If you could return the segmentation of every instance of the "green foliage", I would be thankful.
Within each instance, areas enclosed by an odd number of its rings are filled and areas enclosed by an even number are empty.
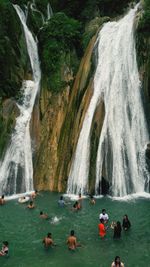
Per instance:
[[[138,31],[144,32],[149,34],[150,32],[150,2],[149,0],[145,0],[144,2],[143,9],[144,7],[144,12],[139,22],[138,29]]]
[[[87,0],[72,0],[74,1],[70,0],[62,0],[64,1],[56,0],[51,0],[52,9],[53,8],[58,12],[60,11],[65,13],[66,15],[80,20],[80,16],[85,7],[87,2],[89,1]]]
[[[125,8],[126,8],[129,3],[133,1],[131,0],[97,0],[97,5],[100,11],[100,15],[103,16],[110,16],[110,17],[118,15],[123,13],[124,9]]]
[[[43,1],[39,0],[37,0],[35,1],[37,9],[43,13],[44,15],[48,15],[46,14],[47,10],[47,4],[51,2],[48,0],[41,0]]]
[[[19,58],[19,52],[18,41],[21,30],[15,11],[9,1],[5,0],[1,0],[0,3],[0,14],[1,12],[0,21],[0,74],[0,96],[5,97],[7,97],[14,96],[18,90],[20,86],[19,77],[18,78],[19,73],[18,69],[19,67],[19,63],[17,58],[17,54]]]
[[[0,157],[1,157],[10,137],[12,129],[13,119],[10,117],[6,120],[5,121],[1,115],[0,113],[0,134],[1,132],[0,137]]]
[[[44,27],[39,36],[39,43],[41,59],[41,63],[42,69],[44,73],[48,78],[49,84],[51,86],[51,90],[56,92],[63,87],[62,86],[64,85],[64,81],[61,80],[61,67],[63,63],[64,55],[70,52],[70,49],[72,49],[77,46],[81,36],[80,30],[81,26],[79,22],[73,19],[68,17],[63,13],[56,13],[51,19],[48,24]]]
[[[139,20],[138,25],[136,36],[136,43],[137,55],[138,55],[137,59],[139,68],[148,61],[149,55],[149,44],[148,39],[150,36],[150,4],[149,0],[145,0],[143,6],[144,10]]]

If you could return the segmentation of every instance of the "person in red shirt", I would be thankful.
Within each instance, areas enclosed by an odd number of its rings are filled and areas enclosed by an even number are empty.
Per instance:
[[[101,238],[104,238],[106,234],[106,228],[104,224],[104,220],[102,219],[100,219],[100,224],[98,224],[99,234]]]

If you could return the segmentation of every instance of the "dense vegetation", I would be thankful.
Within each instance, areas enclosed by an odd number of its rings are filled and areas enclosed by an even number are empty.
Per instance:
[[[149,64],[150,58],[149,60],[150,54],[149,56],[150,50],[149,44],[150,32],[150,2],[149,0],[145,0],[143,4],[143,8],[144,10],[139,20],[138,25],[136,37],[136,42],[137,50],[138,58],[137,56],[139,68],[144,64],[147,62],[148,64],[148,68],[150,68],[150,63]],[[149,69],[148,73],[150,73],[150,69]]]
[[[149,34],[150,32],[150,1],[148,0],[144,0],[143,6],[144,10],[143,14],[139,22],[138,29],[139,33],[141,30],[141,32],[143,31],[145,33]]]
[[[56,92],[60,90],[64,84],[64,82],[61,76],[61,68],[64,63],[69,64],[75,73],[79,62],[90,39],[96,31],[97,27],[84,34],[85,28],[88,22],[96,17],[105,16],[113,17],[122,13],[123,11],[132,0],[86,0],[61,0],[63,1],[55,0],[35,0],[35,4],[33,6],[33,1],[23,0],[0,0],[0,10],[1,14],[0,21],[0,62],[1,66],[0,73],[0,96],[5,97],[15,96],[19,90],[25,72],[27,68],[26,57],[24,52],[25,48],[22,40],[21,39],[21,26],[15,11],[12,6],[11,3],[20,5],[24,10],[26,4],[28,7],[28,14],[27,23],[35,34],[39,36],[40,41],[39,45],[40,51],[42,70],[45,77],[48,83],[48,88]],[[54,14],[53,18],[47,23],[43,25],[43,29],[39,35],[39,30],[43,24],[42,13],[45,19],[47,16],[47,6],[49,2],[51,4]],[[147,15],[145,15],[145,19],[147,20]]]
[[[17,72],[19,72],[19,54],[15,54],[18,50],[18,43],[17,39],[19,38],[20,30],[19,24],[17,19],[15,17],[15,12],[12,8],[11,4],[6,0],[1,0],[0,3],[0,14],[1,12],[0,21],[0,74],[0,96],[3,97],[7,97],[16,95],[16,91],[19,88],[18,83],[20,86],[20,80],[19,76]]]
[[[61,68],[63,64],[69,64],[75,74],[78,64],[89,41],[97,29],[97,25],[85,32],[85,28],[90,21],[96,17],[108,16],[113,17],[122,14],[127,6],[133,0],[73,0],[75,1],[67,0],[60,1],[58,0],[35,0],[35,8],[41,12],[46,19],[47,15],[47,4],[50,3],[52,7],[54,14],[53,18],[47,23],[43,24],[43,29],[38,33],[42,25],[42,17],[39,12],[33,11],[31,7],[31,3],[27,0],[0,0],[0,10],[1,14],[0,21],[0,62],[1,66],[0,71],[0,97],[7,97],[16,96],[18,93],[24,73],[27,68],[25,54],[22,50],[26,50],[21,39],[21,26],[18,18],[11,4],[17,4],[24,8],[24,5],[28,6],[28,24],[34,33],[39,36],[39,45],[42,70],[47,81],[50,89],[57,92],[63,87],[65,83],[61,76]],[[141,39],[140,34],[149,34],[150,16],[150,5],[149,0],[144,0],[144,12],[138,28],[139,35],[139,39]]]
[[[43,29],[39,34],[40,50],[40,55],[41,59],[42,69],[48,80],[48,84],[51,90],[56,92],[64,86],[64,82],[61,78],[61,67],[66,63],[70,64],[71,62],[66,62],[66,55],[75,49],[78,50],[78,46],[81,35],[81,24],[77,20],[70,18],[63,13],[56,13],[51,19],[47,25]],[[72,63],[75,70],[76,65]]]

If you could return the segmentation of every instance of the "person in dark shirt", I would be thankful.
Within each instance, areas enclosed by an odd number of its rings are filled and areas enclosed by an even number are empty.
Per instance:
[[[124,215],[122,225],[123,228],[126,232],[131,226],[131,224],[129,220],[127,215]]]
[[[114,227],[114,233],[113,238],[115,239],[119,239],[121,237],[121,233],[122,229],[121,224],[118,220],[116,224]]]

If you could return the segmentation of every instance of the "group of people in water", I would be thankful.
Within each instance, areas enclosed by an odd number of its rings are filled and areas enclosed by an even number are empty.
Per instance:
[[[131,224],[129,220],[127,215],[124,215],[122,222],[122,226],[120,222],[121,221],[114,222],[114,221],[109,225],[111,226],[108,225],[109,221],[109,217],[105,209],[102,209],[102,211],[99,216],[100,221],[98,225],[99,235],[101,239],[104,239],[107,233],[107,229],[109,228],[113,229],[114,232],[113,237],[115,239],[120,239],[122,230],[126,231],[131,228]],[[77,247],[81,247],[82,245],[81,244],[77,242],[77,239],[75,235],[75,231],[71,230],[70,234],[67,239],[68,250],[75,251]],[[22,196],[24,197],[19,198],[19,203],[24,203],[29,200],[29,204],[27,206],[28,209],[34,209],[35,207],[34,200],[37,196],[39,194],[37,190],[30,195],[30,197]],[[43,239],[42,242],[45,248],[47,249],[56,245],[52,237],[52,233],[49,232]],[[82,197],[80,192],[77,202],[76,200],[74,204],[73,203],[72,211],[77,211],[82,209]],[[9,246],[8,241],[3,241],[2,248],[0,252],[0,256],[7,256],[9,251],[8,244]],[[116,256],[114,260],[111,265],[111,267],[124,267],[124,265],[121,261],[119,256]],[[63,208],[67,204],[64,199],[61,195],[59,200],[58,201],[58,205]],[[47,213],[40,211],[39,217],[43,219],[48,219],[50,218]],[[95,206],[96,202],[96,201],[93,196],[90,196],[90,204]],[[0,205],[4,205],[5,203],[4,194],[0,199]]]
[[[113,221],[110,226],[111,230],[112,228],[114,232],[113,237],[115,239],[120,239],[122,230],[122,227],[124,231],[127,231],[131,226],[131,224],[129,220],[127,215],[125,214],[123,218],[122,225],[121,227],[121,222],[119,221],[115,222]],[[109,226],[108,225],[109,218],[108,214],[107,214],[105,209],[104,208],[99,216],[99,218],[100,222],[98,226],[99,230],[99,234],[101,238],[104,238],[106,236],[107,230]]]

